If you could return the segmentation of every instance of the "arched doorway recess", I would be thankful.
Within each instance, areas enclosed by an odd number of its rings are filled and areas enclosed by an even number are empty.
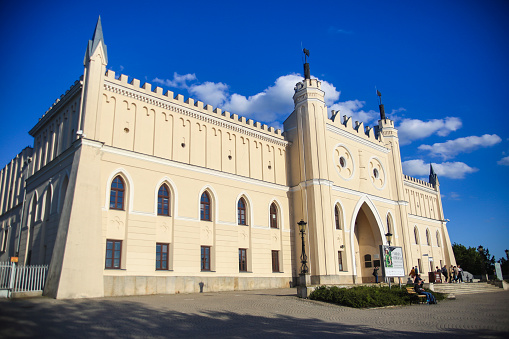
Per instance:
[[[368,199],[361,199],[357,205],[352,222],[353,222],[351,235],[353,244],[352,253],[354,267],[355,283],[363,283],[374,282],[374,278],[372,274],[374,266],[380,266],[380,260],[379,245],[385,244],[384,235],[384,229],[382,221],[372,202]]]

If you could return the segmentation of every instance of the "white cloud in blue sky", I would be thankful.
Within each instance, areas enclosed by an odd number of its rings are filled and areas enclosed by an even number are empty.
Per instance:
[[[507,157],[504,157],[497,162],[498,165],[509,166],[509,156],[505,156]]]
[[[446,136],[451,132],[455,131],[462,127],[462,120],[456,117],[447,117],[443,119],[434,119],[426,121],[415,119],[402,119],[397,127],[400,144],[403,145],[409,144],[413,141],[426,138],[434,134],[441,136]]]
[[[462,162],[444,162],[442,163],[433,163],[433,168],[436,174],[440,177],[445,177],[453,179],[464,179],[466,174],[477,172],[478,170],[477,168],[473,168]],[[411,176],[422,176],[429,175],[430,169],[430,164],[425,162],[421,159],[415,159],[402,162],[403,170],[404,173]]]
[[[487,134],[480,136],[471,136],[459,138],[453,140],[449,140],[443,143],[435,143],[432,145],[419,145],[418,150],[428,151],[430,156],[440,157],[444,160],[450,159],[461,153],[469,153],[480,148],[493,146],[501,142],[502,140],[497,134]]]

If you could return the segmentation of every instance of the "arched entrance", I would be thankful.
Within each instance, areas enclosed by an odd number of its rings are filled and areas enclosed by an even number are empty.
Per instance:
[[[354,261],[356,276],[356,283],[363,283],[374,282],[373,270],[375,266],[380,266],[380,260],[379,245],[383,245],[382,229],[380,226],[380,217],[374,213],[372,209],[365,200],[361,205],[355,217],[354,230],[352,235],[354,248]],[[381,275],[381,269],[378,274]]]

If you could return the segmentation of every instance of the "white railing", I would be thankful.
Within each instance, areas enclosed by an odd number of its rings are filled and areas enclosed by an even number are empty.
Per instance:
[[[46,279],[48,269],[48,265],[32,265],[28,266],[22,265],[16,265],[15,263],[5,262],[0,264],[0,289],[7,289],[11,292],[22,292],[43,291]]]

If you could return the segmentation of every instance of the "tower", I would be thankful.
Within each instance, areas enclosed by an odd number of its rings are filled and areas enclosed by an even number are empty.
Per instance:
[[[324,92],[321,88],[321,83],[316,79],[311,79],[308,72],[309,66],[307,66],[305,79],[296,84],[293,98],[295,107],[293,112],[284,123],[285,135],[292,143],[290,150],[290,177],[288,181],[291,188],[291,222],[294,228],[301,219],[307,222],[307,245],[309,268],[312,284],[334,282],[333,277],[334,268],[332,235],[333,213],[331,204],[332,198],[329,176],[327,147],[326,146],[326,131],[327,109],[324,99]],[[295,248],[299,249],[301,240],[299,237],[295,237]],[[300,252],[295,254],[294,263],[300,262]]]

